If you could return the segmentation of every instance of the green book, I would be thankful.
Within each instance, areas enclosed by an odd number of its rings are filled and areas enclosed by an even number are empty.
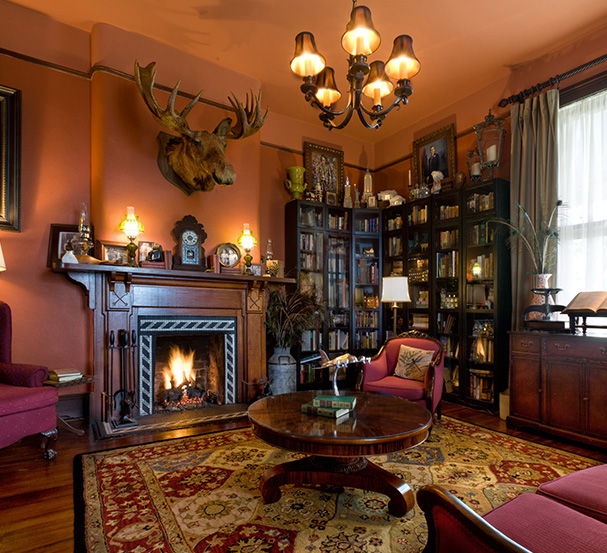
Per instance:
[[[356,404],[356,397],[352,396],[319,395],[313,399],[313,405],[316,407],[325,407],[340,408],[353,409]]]
[[[308,402],[301,405],[301,409],[302,413],[322,416],[332,418],[339,418],[346,415],[350,412],[350,409],[344,408],[320,407],[313,406],[313,402]]]

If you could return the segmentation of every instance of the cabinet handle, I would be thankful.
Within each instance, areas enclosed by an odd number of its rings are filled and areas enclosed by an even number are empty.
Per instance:
[[[566,344],[562,347],[561,348],[560,344],[555,344],[555,348],[560,351],[564,351],[569,349],[570,347],[570,345],[568,344]]]
[[[528,348],[532,346],[534,344],[533,340],[526,342],[522,340],[520,342],[521,347]]]
[[[543,393],[543,389],[541,387],[539,390],[538,388],[538,393],[541,393],[539,394]]]
[[[584,397],[583,400],[584,402],[588,402],[589,400],[589,398],[588,397]]]
[[[604,347],[600,347],[599,349],[602,355],[606,355],[607,353],[606,348]]]

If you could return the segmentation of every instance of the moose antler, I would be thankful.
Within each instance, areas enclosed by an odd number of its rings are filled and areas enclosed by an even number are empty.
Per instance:
[[[268,111],[262,116],[260,108],[261,92],[256,96],[252,93],[246,96],[246,108],[233,93],[229,100],[236,114],[237,122],[233,127],[231,118],[223,119],[212,133],[205,131],[194,131],[189,128],[186,118],[191,110],[199,101],[202,91],[179,113],[174,106],[180,84],[180,80],[172,90],[165,109],[160,107],[153,94],[156,72],[154,71],[155,61],[142,68],[135,60],[135,81],[145,103],[157,122],[165,128],[180,133],[179,137],[162,132],[157,136],[159,144],[158,164],[163,175],[171,182],[188,194],[201,190],[211,190],[215,184],[230,185],[235,181],[236,173],[225,157],[225,141],[245,138],[257,132],[264,124]]]
[[[237,116],[237,123],[230,129],[231,135],[226,136],[225,139],[238,139],[245,138],[254,134],[263,126],[268,113],[268,107],[262,118],[260,110],[261,91],[256,97],[251,90],[251,97],[246,93],[246,109],[232,92],[233,100],[231,96],[228,98]]]
[[[194,139],[194,132],[189,128],[186,118],[190,111],[197,103],[203,91],[201,90],[193,100],[180,112],[175,110],[174,105],[181,81],[178,81],[172,91],[168,101],[166,109],[162,109],[154,97],[153,90],[155,82],[156,72],[154,68],[156,62],[152,62],[142,69],[136,60],[134,74],[136,83],[145,103],[157,121],[165,128],[189,137]]]

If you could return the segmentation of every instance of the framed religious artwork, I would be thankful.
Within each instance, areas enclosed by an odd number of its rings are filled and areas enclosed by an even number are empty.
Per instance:
[[[432,185],[434,181],[432,174],[434,172],[439,172],[443,174],[442,183],[451,183],[454,179],[456,170],[454,125],[452,124],[435,131],[413,142],[413,162],[415,183],[420,184],[424,183]]]
[[[304,164],[306,171],[305,176],[307,184],[307,190],[314,193],[320,191],[324,193],[325,200],[327,203],[335,201],[337,204],[341,205],[344,195],[344,155],[343,151],[308,142],[304,142]]]
[[[20,231],[20,201],[21,113],[21,91],[0,85],[0,230]]]

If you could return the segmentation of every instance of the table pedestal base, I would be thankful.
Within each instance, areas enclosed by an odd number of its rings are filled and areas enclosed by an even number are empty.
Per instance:
[[[286,484],[326,484],[346,486],[373,491],[387,495],[390,499],[388,505],[389,513],[396,517],[402,517],[415,506],[414,495],[407,483],[400,478],[362,457],[348,458],[341,458],[312,456],[278,465],[267,470],[261,480],[261,493],[265,503],[272,503],[278,501],[281,496],[280,486]]]

